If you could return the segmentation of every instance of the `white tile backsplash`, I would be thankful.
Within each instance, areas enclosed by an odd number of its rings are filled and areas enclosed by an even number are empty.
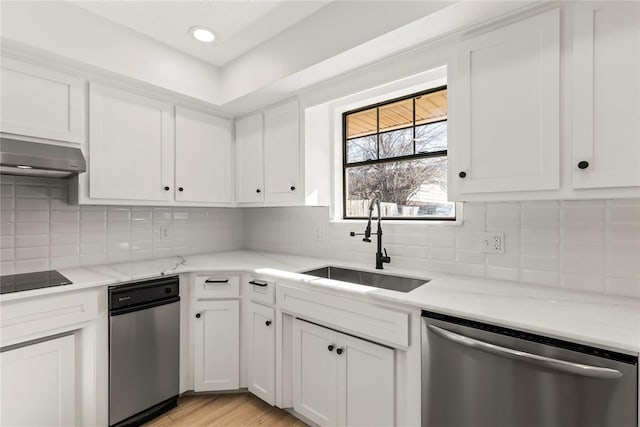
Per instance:
[[[62,180],[0,176],[0,269],[3,274],[173,256],[244,248],[341,259],[374,265],[375,243],[363,243],[360,237],[350,238],[349,231],[363,232],[364,223],[329,222],[329,209],[324,207],[254,208],[243,209],[166,207],[74,206],[67,203],[66,182]],[[564,201],[489,203],[466,203],[463,224],[384,223],[384,243],[395,267],[515,281],[623,296],[640,297],[640,199],[624,200]],[[482,231],[501,231],[505,233],[505,254],[484,254],[480,252],[478,233]],[[316,229],[324,229],[325,240],[316,240]],[[165,226],[168,238],[162,239]]]
[[[24,177],[11,177],[2,175],[0,179],[1,200],[0,205],[0,274],[10,274],[41,270],[99,264],[109,262],[122,262],[188,254],[242,249],[243,244],[243,217],[241,213],[225,208],[185,208],[105,206],[74,206],[67,203],[67,182],[62,180]],[[156,226],[158,231],[160,226],[167,227],[169,239],[161,240],[160,232],[153,234]]]
[[[463,225],[447,225],[423,223],[401,224],[388,221],[383,224],[384,234],[383,240],[395,267],[450,273],[560,287],[585,291],[635,297],[640,297],[640,200],[553,201],[493,203],[465,203]],[[257,208],[244,210],[244,248],[333,258],[363,262],[374,266],[375,238],[371,244],[363,243],[360,238],[349,238],[349,231],[363,232],[364,223],[329,222],[329,208]],[[480,252],[478,233],[482,231],[503,231],[505,235],[505,254],[484,254]],[[326,228],[326,241],[315,240],[316,228]]]

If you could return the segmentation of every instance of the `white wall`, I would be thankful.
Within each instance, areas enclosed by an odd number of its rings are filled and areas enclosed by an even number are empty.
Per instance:
[[[227,64],[222,71],[222,94],[225,102],[233,100],[289,76],[357,46],[376,38],[447,6],[451,2],[428,2],[400,1],[390,8],[388,2],[370,2],[364,6],[353,1],[346,2],[342,1],[329,4],[314,14],[250,51]]]
[[[622,200],[563,201],[496,203],[464,203],[463,225],[439,225],[423,222],[407,224],[395,224],[391,221],[383,221],[383,243],[392,259],[391,267],[421,270],[428,276],[430,272],[440,272],[528,283],[622,296],[640,297],[640,199]],[[370,244],[362,242],[361,238],[348,236],[350,231],[364,232],[365,222],[329,222],[329,208],[322,207],[244,209],[244,245],[246,249],[261,250],[322,257],[364,263],[373,268],[375,264],[375,237]],[[505,254],[480,254],[478,234],[482,231],[505,231]],[[315,240],[316,229],[324,229],[327,237],[324,241]]]
[[[67,189],[65,180],[43,178],[13,177],[1,175],[0,180],[0,271],[2,275],[51,269],[157,258],[179,255],[240,249],[243,243],[242,228],[242,217],[237,210],[221,208],[187,208],[103,206],[76,206],[67,204]],[[161,239],[161,226],[168,229],[168,239]]]
[[[219,70],[215,67],[107,20],[66,2],[54,1],[2,1],[1,6],[1,23],[2,49],[12,48],[25,52],[31,49],[36,56],[54,55],[63,59],[159,87],[215,105],[219,100]]]

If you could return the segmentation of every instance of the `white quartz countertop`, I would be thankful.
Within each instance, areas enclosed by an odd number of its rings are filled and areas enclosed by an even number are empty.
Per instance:
[[[386,290],[298,274],[299,272],[328,265],[334,265],[376,271],[372,266],[333,260],[264,252],[234,251],[134,262],[59,270],[74,283],[70,285],[0,295],[0,303],[43,295],[98,287],[165,275],[194,272],[237,271],[263,274],[277,278],[303,281],[309,286],[352,295],[373,302],[377,300],[395,303],[568,340],[634,354],[640,353],[640,299],[578,292],[519,283],[403,269],[385,266],[383,273],[430,279],[428,283],[408,293]]]

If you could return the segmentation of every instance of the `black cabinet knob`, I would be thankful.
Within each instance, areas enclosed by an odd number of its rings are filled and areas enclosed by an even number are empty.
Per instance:
[[[580,161],[577,166],[578,166],[579,169],[585,169],[589,167],[589,162],[587,161]]]
[[[198,319],[202,316],[200,315],[202,314],[198,313],[194,316]]]
[[[290,189],[291,191],[295,191],[296,189],[296,187],[295,186],[291,186]]]
[[[460,171],[462,172],[459,172],[458,176],[461,178],[465,178],[467,175],[468,174],[464,171]]]
[[[179,187],[178,189],[180,192],[184,191],[183,187]]]
[[[328,346],[328,349],[330,352],[333,351],[334,347],[334,345],[332,344]]]
[[[170,189],[170,187],[169,186],[165,186],[164,189],[165,191],[169,191]]]
[[[265,323],[266,326],[270,326],[272,323],[272,321],[271,320],[267,320]]]
[[[170,287],[166,287],[164,291],[166,295],[167,294],[170,294],[172,292],[172,288]]]
[[[257,188],[259,189],[256,189],[256,193],[261,193],[261,189]]]
[[[343,352],[344,351],[343,348],[338,348],[336,351],[338,355],[341,355]]]

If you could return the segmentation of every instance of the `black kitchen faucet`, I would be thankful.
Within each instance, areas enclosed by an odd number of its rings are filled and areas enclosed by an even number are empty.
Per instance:
[[[369,206],[369,216],[367,225],[364,233],[360,233],[350,232],[350,236],[364,236],[363,241],[371,243],[371,227],[372,215],[374,207],[374,203],[377,207],[378,212],[377,231],[376,233],[377,237],[376,267],[376,269],[383,269],[383,263],[390,263],[391,258],[387,255],[386,247],[384,250],[384,256],[382,252],[382,239],[381,216],[380,199],[374,199]]]

